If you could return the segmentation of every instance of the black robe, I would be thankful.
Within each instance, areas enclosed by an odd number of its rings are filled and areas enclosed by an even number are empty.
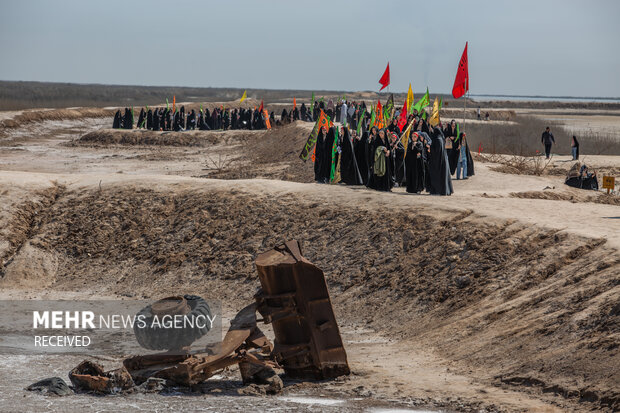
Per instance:
[[[424,143],[420,141],[414,141],[410,139],[408,143],[405,160],[406,168],[406,190],[410,193],[419,193],[424,190],[425,186],[426,164],[426,152]]]
[[[405,179],[405,162],[404,164],[405,149],[402,144],[399,138],[391,151],[392,168],[393,168],[392,176],[395,183],[399,185],[403,183]]]
[[[145,118],[145,112],[143,108],[140,111],[139,117],[138,119],[137,128],[142,128],[145,126],[143,125]]]
[[[317,139],[314,150],[315,154],[314,170],[315,174],[315,181],[321,183],[325,182],[323,174],[325,159],[325,136],[322,130],[318,134]]]
[[[115,129],[119,129],[121,126],[121,113],[118,109],[114,116],[113,124],[113,128]]]
[[[453,193],[453,189],[451,180],[449,164],[447,153],[445,147],[445,139],[440,128],[435,127],[431,134],[431,149],[429,161],[430,185],[429,191],[431,194],[444,195],[450,195]]]
[[[368,153],[368,132],[364,132],[359,140],[355,138],[354,145],[354,150],[359,172],[364,185],[367,185],[369,176]]]
[[[335,127],[330,127],[324,139],[322,150],[321,158],[322,160],[321,164],[320,175],[322,182],[329,183],[331,174],[332,158],[333,146],[335,138]]]
[[[147,129],[151,130],[153,125],[153,113],[151,109],[149,109],[147,113],[147,117],[146,126]]]
[[[159,110],[155,110],[153,113],[152,123],[152,127],[154,131],[159,131],[161,126],[160,125],[160,115]]]
[[[358,166],[354,145],[349,134],[348,128],[344,128],[344,136],[342,136],[340,166],[341,181],[346,184],[351,185],[360,185],[363,183]]]
[[[381,176],[376,175],[374,169],[375,156],[377,149],[381,146],[389,149],[389,144],[387,137],[382,140],[378,135],[369,145],[369,149],[372,161],[370,168],[371,172],[368,184],[370,188],[381,191],[390,191],[392,186],[390,156],[386,156],[385,165],[385,174]]]

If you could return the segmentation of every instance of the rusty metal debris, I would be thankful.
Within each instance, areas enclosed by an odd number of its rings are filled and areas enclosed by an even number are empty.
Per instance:
[[[79,391],[85,391],[106,394],[116,393],[133,388],[134,384],[132,377],[127,370],[123,367],[111,371],[105,372],[102,366],[96,363],[89,361],[84,361],[69,372],[69,377],[75,389]]]
[[[296,241],[291,241],[259,255],[255,260],[262,289],[255,297],[259,313],[263,316],[266,323],[272,323],[276,339],[273,354],[289,376],[299,378],[327,379],[349,374],[349,369],[345,352],[331,303],[323,271],[302,256],[300,244]]]
[[[325,379],[350,374],[346,354],[335,318],[323,272],[302,256],[300,245],[297,241],[291,241],[259,255],[255,261],[262,289],[255,295],[256,302],[245,307],[236,315],[216,354],[207,349],[197,352],[171,352],[125,358],[122,369],[106,372],[96,363],[85,361],[71,371],[70,378],[76,389],[104,393],[109,393],[126,389],[153,379],[163,379],[174,385],[190,386],[204,381],[231,365],[238,364],[244,384],[261,385],[264,392],[273,393],[282,390],[282,381],[273,369],[282,367],[287,375],[294,378]],[[257,326],[256,311],[262,315],[264,323],[272,323],[275,336],[275,347]],[[158,313],[165,312],[167,307],[160,301],[153,305]],[[176,313],[178,308],[166,304]]]

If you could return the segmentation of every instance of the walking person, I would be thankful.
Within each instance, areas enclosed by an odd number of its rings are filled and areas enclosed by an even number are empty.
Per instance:
[[[541,137],[541,142],[544,144],[545,148],[546,159],[549,159],[551,152],[552,145],[555,143],[554,137],[550,130],[550,127],[546,127],[546,128]]]
[[[576,137],[576,136],[573,135],[571,141],[571,151],[573,160],[578,160],[579,158],[579,143]]]

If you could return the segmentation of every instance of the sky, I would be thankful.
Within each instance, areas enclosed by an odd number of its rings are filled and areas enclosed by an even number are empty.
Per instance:
[[[416,93],[429,87],[431,93],[450,93],[465,41],[469,42],[470,94],[620,97],[620,23],[620,0],[518,0],[445,0],[439,1],[371,0],[292,1],[120,0],[0,0],[0,80],[14,80],[137,85],[323,90],[378,90],[380,78],[389,60],[391,71],[391,92],[405,92],[411,82]]]

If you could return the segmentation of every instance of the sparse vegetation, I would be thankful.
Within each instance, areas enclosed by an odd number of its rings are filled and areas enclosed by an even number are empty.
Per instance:
[[[471,152],[478,152],[480,145],[484,154],[505,154],[523,156],[533,156],[542,151],[541,135],[546,126],[550,126],[554,135],[556,143],[553,148],[553,153],[563,155],[570,154],[570,134],[562,126],[531,116],[517,116],[516,124],[510,123],[483,123],[467,124],[466,131]],[[620,138],[608,135],[596,133],[579,133],[580,155],[620,155]]]

